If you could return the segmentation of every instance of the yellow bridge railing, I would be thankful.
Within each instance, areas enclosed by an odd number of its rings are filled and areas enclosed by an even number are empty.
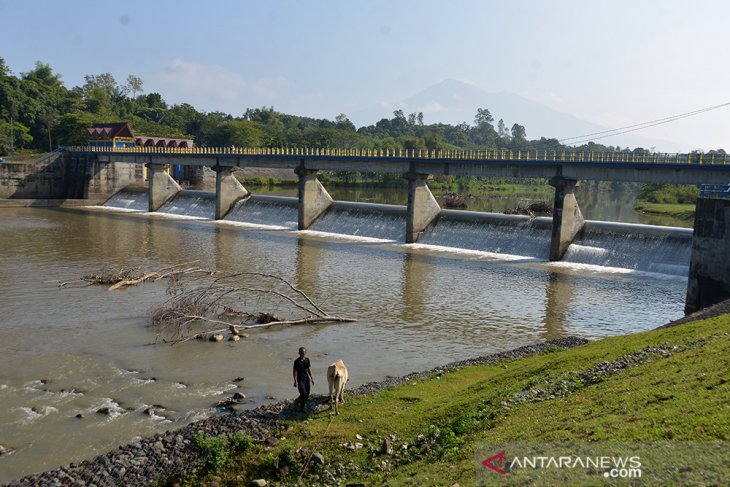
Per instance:
[[[483,150],[432,150],[410,149],[370,149],[354,148],[348,149],[326,148],[257,148],[235,147],[218,148],[204,147],[182,148],[148,147],[134,147],[120,148],[89,146],[73,146],[66,149],[73,152],[130,153],[205,155],[276,156],[334,158],[371,158],[421,160],[432,160],[461,162],[476,161],[493,162],[514,161],[537,162],[564,162],[678,164],[730,164],[730,158],[728,154],[713,153],[709,154],[699,153],[657,153],[562,151],[538,150],[516,151],[503,149]]]

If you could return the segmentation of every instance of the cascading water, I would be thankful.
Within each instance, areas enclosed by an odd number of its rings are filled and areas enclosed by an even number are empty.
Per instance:
[[[117,208],[138,211],[147,211],[149,206],[147,192],[143,191],[136,191],[122,190],[115,194],[104,203],[103,207]]]
[[[449,247],[509,255],[514,255],[545,260],[549,255],[551,218],[537,218],[531,219],[527,216],[474,212],[455,210],[443,210],[437,222],[426,230],[419,240],[420,244]]]
[[[605,222],[587,221],[582,232],[569,247],[563,258],[563,262],[586,264],[681,276],[688,276],[691,251],[692,230],[679,228]]]
[[[562,259],[562,263],[583,264],[681,276],[687,276],[691,251],[692,229],[634,224],[588,221],[583,230],[569,247]],[[429,226],[418,241],[421,245],[482,252],[540,260],[549,259],[552,219],[547,217],[531,218],[527,216],[454,210],[443,210],[435,222]],[[405,206],[337,201],[309,228],[313,231],[342,235],[380,239],[401,243],[405,241],[407,210]],[[236,204],[223,221],[262,225],[273,229],[296,230],[298,226],[298,199],[290,197],[253,195]],[[162,207],[158,212],[176,215],[212,219],[215,213],[215,193],[185,190],[179,193]],[[107,201],[104,206],[134,210],[147,211],[147,192],[121,191]]]
[[[226,216],[224,220],[229,221],[277,227],[295,230],[298,228],[298,199],[289,197],[251,195],[250,197],[237,203]]]
[[[397,242],[403,242],[405,238],[406,224],[406,206],[346,202],[335,202],[324,215],[319,218],[309,229],[314,231],[389,240]]]
[[[215,218],[215,210],[216,202],[214,193],[203,191],[183,190],[178,193],[161,207],[157,212],[182,216],[210,219]]]

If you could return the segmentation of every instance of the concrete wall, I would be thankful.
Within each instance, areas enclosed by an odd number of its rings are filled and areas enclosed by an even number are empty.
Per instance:
[[[697,202],[686,302],[685,312],[690,313],[730,298],[730,200],[700,198]]]
[[[81,154],[57,153],[29,164],[0,163],[0,199],[47,199],[52,200],[75,199],[87,199],[91,201],[102,201],[128,185],[144,183],[143,165],[123,162],[102,163],[91,157]]]
[[[58,154],[53,157],[38,163],[23,164],[7,163],[0,163],[0,199],[17,198],[21,199],[30,198],[58,199],[67,197],[66,176],[67,169],[62,163],[62,156]]]

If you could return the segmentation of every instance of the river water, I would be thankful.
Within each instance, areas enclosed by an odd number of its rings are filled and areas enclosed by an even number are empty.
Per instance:
[[[74,209],[6,208],[0,215],[0,443],[15,449],[13,454],[0,456],[0,482],[96,455],[141,435],[172,429],[217,412],[211,405],[238,390],[247,396],[243,408],[297,395],[291,384],[291,363],[299,346],[309,347],[318,394],[326,393],[325,367],[340,357],[349,363],[351,386],[568,334],[593,338],[650,329],[682,316],[686,289],[686,276],[632,271],[625,269],[549,262],[539,259],[395,243],[262,226],[95,208]],[[192,341],[172,346],[155,342],[157,332],[149,326],[151,311],[169,297],[163,283],[151,283],[113,292],[99,286],[58,288],[58,281],[69,281],[108,267],[135,267],[149,271],[192,260],[202,267],[230,272],[253,271],[279,275],[300,288],[329,313],[358,319],[356,323],[290,326],[252,331],[243,341],[216,343]],[[144,414],[150,406],[157,406],[155,415]],[[97,414],[99,408],[108,408],[108,414]]]

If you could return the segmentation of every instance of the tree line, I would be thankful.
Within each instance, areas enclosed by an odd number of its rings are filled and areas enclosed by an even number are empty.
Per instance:
[[[131,74],[121,84],[109,73],[84,76],[84,85],[67,88],[48,64],[38,62],[31,71],[14,75],[0,56],[0,156],[18,149],[49,151],[58,146],[86,144],[86,128],[96,123],[129,122],[137,135],[192,138],[198,147],[286,147],[396,149],[482,149],[614,151],[623,149],[590,142],[580,146],[567,146],[552,138],[527,139],[525,126],[515,123],[508,129],[503,120],[495,121],[488,108],[478,107],[472,123],[463,122],[455,125],[439,123],[425,124],[423,113],[406,114],[401,110],[394,111],[392,118],[383,118],[375,124],[358,128],[342,113],[332,120],[299,116],[277,112],[273,107],[251,108],[236,116],[218,111],[203,112],[186,103],[169,105],[159,93],[145,93],[143,79]],[[642,147],[632,151],[646,152]],[[715,152],[725,154],[721,148]]]

